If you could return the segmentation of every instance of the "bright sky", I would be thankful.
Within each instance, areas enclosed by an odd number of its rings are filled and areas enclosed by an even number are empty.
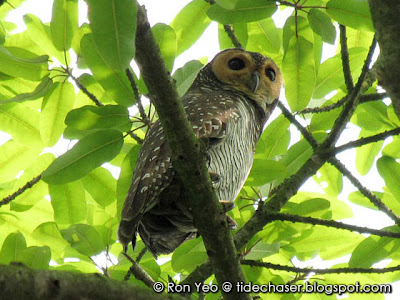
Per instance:
[[[174,69],[181,67],[188,61],[205,57],[212,58],[219,52],[217,33],[217,25],[214,21],[207,29],[204,34],[189,51],[185,52],[176,59]],[[354,206],[346,200],[349,193],[356,190],[344,177],[344,188],[339,198],[353,207],[355,218],[351,220],[345,220],[345,222],[361,226],[379,229],[394,224],[389,218],[380,213],[358,206]],[[190,1],[175,0],[165,1],[147,1],[141,0],[140,3],[145,5],[151,25],[158,23],[164,23],[169,24],[177,13]],[[23,19],[23,15],[30,13],[40,17],[45,22],[50,22],[51,18],[51,13],[53,0],[41,0],[40,5],[38,0],[27,0],[19,8],[10,13],[6,20],[18,24],[18,31],[25,30]],[[355,151],[347,151],[337,156],[353,173],[362,183],[368,187],[373,187],[375,191],[379,187],[385,186],[383,182],[375,169],[371,171],[365,176],[360,176],[355,168]],[[341,142],[357,139],[359,129],[354,126],[350,126],[344,133]],[[278,27],[282,27],[287,16],[291,14],[292,9],[286,9],[273,16],[275,23]],[[315,264],[319,267],[326,267],[341,262],[348,261],[348,256],[330,263],[322,262],[318,259],[315,259]],[[311,179],[302,188],[302,190],[313,191],[322,191],[320,187]],[[85,1],[79,1],[80,9],[80,23],[87,21],[83,17],[87,9]],[[332,47],[325,44],[323,60],[335,53],[336,46]],[[65,151],[66,147],[72,145],[61,141],[57,146],[64,148],[53,151],[59,155]],[[0,145],[10,138],[9,135],[0,132]],[[297,137],[296,140],[300,139],[300,135],[293,127],[292,136]],[[305,264],[301,262],[297,262],[297,266],[309,266],[309,263]],[[279,109],[276,109],[272,118],[280,113]],[[384,299],[395,299],[391,296],[387,295]],[[114,170],[114,176],[117,176],[118,171]],[[281,93],[281,100],[285,94]],[[385,263],[378,266],[383,267]],[[399,286],[396,291],[400,291]]]

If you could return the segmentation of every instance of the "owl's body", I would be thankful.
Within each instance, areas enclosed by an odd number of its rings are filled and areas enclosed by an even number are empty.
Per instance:
[[[208,156],[208,167],[218,199],[225,202],[233,202],[239,193],[247,177],[252,165],[255,148],[265,123],[276,103],[281,83],[279,68],[270,60],[259,54],[237,49],[229,49],[218,54],[214,60],[201,70],[191,87],[182,99],[188,118],[197,137],[205,142]],[[186,240],[195,236],[197,231],[193,224],[192,215],[186,204],[187,196],[178,174],[174,171],[171,161],[172,152],[165,138],[161,124],[157,121],[149,131],[143,144],[133,176],[132,183],[122,213],[122,219],[119,231],[119,239],[124,246],[136,240],[136,233],[138,232],[146,246],[155,256],[171,252]],[[264,77],[273,76],[276,87],[263,83],[259,68],[263,68]],[[261,85],[267,91],[261,95],[251,96]],[[238,58],[244,65],[232,62]],[[238,85],[237,81],[243,82],[243,86]]]

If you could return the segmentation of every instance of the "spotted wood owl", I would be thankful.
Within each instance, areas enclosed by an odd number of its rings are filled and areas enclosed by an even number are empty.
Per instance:
[[[279,68],[272,60],[258,53],[245,51],[241,49],[228,49],[221,52],[200,71],[193,83],[182,99],[185,110],[196,136],[206,144],[208,168],[214,189],[220,201],[225,204],[233,202],[239,193],[251,169],[255,148],[267,120],[276,105],[282,83],[282,76]],[[194,226],[191,212],[185,203],[187,197],[181,179],[173,167],[171,160],[172,153],[164,134],[161,124],[158,120],[150,129],[145,139],[139,155],[129,191],[122,210],[122,217],[118,233],[120,242],[124,245],[125,251],[130,242],[135,246],[137,232],[153,256],[170,253],[186,240],[196,236],[197,230]]]

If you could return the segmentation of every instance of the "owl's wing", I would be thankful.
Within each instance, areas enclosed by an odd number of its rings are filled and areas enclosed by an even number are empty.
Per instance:
[[[122,210],[122,219],[119,232],[120,241],[127,245],[135,234],[137,224],[144,213],[148,211],[157,204],[159,200],[157,196],[169,185],[174,174],[171,161],[172,152],[165,138],[161,124],[158,120],[148,132],[139,155],[129,191]],[[188,118],[197,137],[205,141],[209,146],[214,144],[216,140],[222,140],[226,134],[227,128],[239,118],[239,113],[233,100],[221,97],[220,93],[215,92],[205,95],[201,93],[188,93],[182,99]]]

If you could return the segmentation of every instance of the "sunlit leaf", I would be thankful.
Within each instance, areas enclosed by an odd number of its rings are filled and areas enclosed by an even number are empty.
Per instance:
[[[103,163],[108,161],[115,157],[122,147],[123,141],[122,133],[115,130],[99,130],[83,138],[70,150],[55,160],[43,174],[42,179],[50,184],[61,184],[73,181],[83,177],[91,171],[99,166]]]
[[[177,39],[178,46],[177,47],[177,56],[183,52],[193,45],[203,33],[210,23],[211,21],[206,14],[206,12],[209,8],[210,4],[203,0],[193,0],[186,6],[176,15],[174,19],[170,25],[175,31]]]
[[[370,143],[361,147],[357,147],[356,150],[356,158],[355,163],[357,171],[362,175],[363,175],[367,174],[370,170],[374,162],[375,158],[380,151],[382,147],[383,141],[379,141],[374,143]],[[362,134],[364,138],[366,136],[372,135],[371,131],[370,134]]]
[[[84,177],[82,179],[83,186],[100,206],[104,208],[115,200],[116,194],[115,195],[116,185],[116,181],[114,177],[110,173],[107,169],[101,167],[94,170]]]
[[[174,252],[172,256],[172,266],[175,272],[180,272],[184,271],[189,272],[193,270],[200,264],[206,261],[207,257],[206,251],[203,243],[200,238],[196,238],[188,241],[179,246]]]
[[[311,9],[308,14],[308,19],[312,28],[314,32],[321,36],[324,41],[331,44],[334,44],[336,36],[336,32],[335,28],[332,23],[331,19],[322,11],[318,9]]]
[[[319,169],[320,176],[313,177],[318,183],[322,185],[325,183],[324,189],[328,195],[338,196],[340,192],[341,192],[343,187],[343,183],[342,179],[343,175],[333,166],[329,164],[325,164]]]
[[[385,181],[386,185],[397,199],[400,199],[400,165],[396,160],[392,158],[387,156],[384,156],[377,160],[377,168],[379,173]]]
[[[98,52],[101,53],[102,58],[107,66],[112,69],[118,71],[122,71],[127,68],[135,53],[135,42],[136,22],[137,8],[136,1],[130,0],[86,0],[89,6],[88,15],[90,22],[90,26],[92,30],[93,40]]]
[[[51,203],[54,210],[54,217],[55,221],[60,228],[66,228],[72,224],[81,223],[85,221],[87,217],[86,208],[86,204],[85,195],[82,183],[79,181],[76,181],[61,185],[49,185],[49,191],[51,199]]]
[[[182,68],[180,68],[174,73],[173,77],[176,81],[176,85],[179,96],[183,96],[186,92],[193,82],[199,71],[203,66],[201,62],[200,62],[196,60],[194,61],[190,61],[185,64]]]
[[[38,246],[33,246],[25,249],[18,255],[18,260],[22,262],[25,265],[34,269],[48,269],[50,260],[51,258],[51,250],[49,246],[37,247]]]
[[[275,25],[272,19],[268,18],[260,21],[249,23],[247,24],[248,36],[248,40],[246,50],[251,51],[259,52],[268,56],[272,53],[278,53],[281,48],[281,33]]]
[[[64,51],[68,50],[71,46],[71,42],[74,34],[78,27],[78,0],[55,0],[53,3],[52,15],[52,19],[50,24],[51,34],[52,39],[55,46],[59,51]]]
[[[260,158],[255,158],[253,164],[252,168],[245,184],[252,186],[260,186],[272,181],[272,180],[280,178],[285,177],[286,173],[286,168],[281,162],[277,161]]]
[[[26,249],[26,241],[24,235],[20,232],[15,232],[17,233],[12,233],[7,236],[2,245],[0,253],[0,264],[2,264],[6,265],[14,261],[18,261],[18,257],[21,252],[25,249]]]
[[[47,146],[53,146],[59,139],[65,127],[64,121],[67,114],[72,108],[75,100],[75,93],[73,85],[67,81],[60,83],[59,81],[53,85],[44,98],[42,105],[42,110],[40,116],[40,130],[43,143]]]
[[[96,48],[91,34],[86,34],[81,41],[81,48],[82,54],[94,77],[102,86],[113,100],[118,103],[125,106],[131,106],[134,98],[130,84],[125,72],[123,71],[113,71],[108,65],[108,59],[109,59],[105,53],[101,52]]]
[[[105,246],[104,242],[101,238],[99,234],[92,226],[84,224],[75,224],[66,229],[61,231],[63,238],[70,243],[73,248],[74,248],[82,254],[88,256],[92,256],[97,254],[104,250]]]
[[[227,9],[216,4],[212,5],[207,12],[207,14],[211,19],[219,22],[225,24],[240,23],[244,23],[256,21],[270,17],[276,10],[276,5],[275,3],[262,0],[243,0],[237,2],[235,6],[231,9]]]
[[[353,28],[366,30],[373,31],[374,29],[371,18],[369,6],[367,1],[363,0],[330,0],[327,4],[327,13],[335,20],[339,23]]]
[[[291,88],[285,89],[287,99],[292,111],[298,111],[304,109],[308,104],[311,99],[316,78],[314,58],[312,48],[313,50],[313,45],[308,41],[302,37],[296,38],[295,36],[290,39],[287,51],[285,52],[283,60],[282,70],[285,84]]]
[[[177,44],[176,35],[174,29],[166,24],[158,23],[152,27],[152,31],[155,39],[160,49],[162,57],[168,69],[171,73],[176,55],[177,49]]]

